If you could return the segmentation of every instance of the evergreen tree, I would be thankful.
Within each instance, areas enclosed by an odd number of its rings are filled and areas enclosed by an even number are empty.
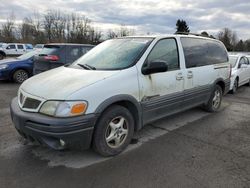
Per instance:
[[[176,33],[180,32],[184,32],[189,33],[190,31],[188,26],[185,20],[182,20],[178,19],[176,23]]]

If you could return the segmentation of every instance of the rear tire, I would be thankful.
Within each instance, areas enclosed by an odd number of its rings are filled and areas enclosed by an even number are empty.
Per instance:
[[[132,115],[128,109],[122,106],[116,105],[114,105],[107,109],[101,116],[96,126],[93,139],[93,147],[95,151],[103,156],[113,156],[118,154],[122,152],[129,144],[133,136],[134,132],[134,120]]]
[[[29,78],[29,75],[27,71],[20,69],[21,70],[16,70],[13,75],[13,79],[15,82],[20,84],[21,83],[22,83]]]
[[[220,108],[222,99],[223,91],[222,93],[222,88],[218,85],[216,85],[213,91],[207,104],[205,106],[204,104],[204,109],[209,112],[217,112]]]

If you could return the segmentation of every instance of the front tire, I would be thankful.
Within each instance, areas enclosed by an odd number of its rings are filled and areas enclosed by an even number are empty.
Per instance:
[[[94,150],[103,156],[113,156],[118,154],[122,152],[129,144],[133,136],[134,130],[134,120],[132,115],[128,109],[122,106],[116,105],[114,105],[107,109],[101,116],[96,126],[93,139],[93,146]]]
[[[213,91],[207,104],[204,106],[206,111],[211,112],[217,112],[220,108],[222,99],[223,91],[222,93],[222,88],[218,85],[216,85],[214,90]]]
[[[27,71],[23,70],[18,70],[14,72],[13,76],[13,80],[17,83],[21,84],[22,83],[29,78],[29,75]]]
[[[237,92],[238,88],[238,79],[236,78],[234,82],[233,89],[231,91],[232,94],[235,94]]]

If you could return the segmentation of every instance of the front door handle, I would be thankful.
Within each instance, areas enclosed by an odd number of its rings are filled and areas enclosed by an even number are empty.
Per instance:
[[[176,76],[176,80],[183,80],[183,74],[182,73],[178,73]]]
[[[192,71],[188,71],[187,76],[188,80],[189,79],[193,78],[193,74]]]

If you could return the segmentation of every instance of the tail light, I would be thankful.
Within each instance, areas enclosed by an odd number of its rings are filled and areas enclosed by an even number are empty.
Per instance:
[[[60,58],[56,55],[48,55],[43,57],[45,58],[43,59],[53,61],[58,61],[59,59]]]

